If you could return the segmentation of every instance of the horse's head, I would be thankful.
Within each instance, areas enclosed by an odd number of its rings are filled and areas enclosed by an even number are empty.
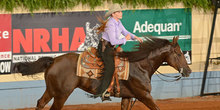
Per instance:
[[[188,65],[183,53],[181,50],[181,49],[177,41],[178,41],[179,37],[179,36],[175,37],[174,36],[173,40],[170,45],[171,45],[171,46],[170,50],[171,49],[166,58],[167,59],[165,59],[168,64],[173,67],[177,70],[183,75],[181,76],[188,77],[191,72],[191,70]]]

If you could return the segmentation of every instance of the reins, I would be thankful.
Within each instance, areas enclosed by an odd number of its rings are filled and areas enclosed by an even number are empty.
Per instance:
[[[168,82],[172,82],[180,80],[182,77],[182,75],[181,74],[177,76],[171,76],[160,73],[162,72],[156,71],[156,72],[165,77],[177,78],[173,80],[168,80],[164,79],[157,74],[156,75],[162,80]]]

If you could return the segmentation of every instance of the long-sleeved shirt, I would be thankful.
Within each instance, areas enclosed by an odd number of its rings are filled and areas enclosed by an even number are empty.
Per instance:
[[[112,46],[113,45],[125,44],[126,42],[126,38],[122,38],[120,39],[118,38],[122,35],[121,34],[125,36],[127,36],[129,34],[131,37],[131,39],[136,39],[134,38],[135,36],[135,35],[127,31],[122,24],[120,20],[118,21],[117,21],[112,17],[110,18],[109,19],[106,25],[104,32],[102,34],[102,38],[110,42]]]

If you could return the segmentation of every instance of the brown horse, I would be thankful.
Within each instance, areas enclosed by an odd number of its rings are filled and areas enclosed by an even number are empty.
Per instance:
[[[163,62],[167,62],[171,66],[181,73],[183,77],[188,77],[191,72],[191,70],[187,64],[184,56],[177,42],[179,37],[174,37],[172,42],[167,41],[169,40],[148,37],[148,40],[138,45],[138,50],[134,52],[122,52],[120,55],[124,57],[128,57],[130,63],[129,70],[130,74],[128,80],[120,80],[120,89],[121,87],[120,97],[122,97],[121,106],[121,110],[128,110],[132,98],[136,98],[152,110],[159,110],[159,107],[155,103],[151,95],[151,77],[154,73],[161,65]],[[73,53],[68,53],[61,56],[54,58],[48,57],[44,57],[34,62],[17,63],[14,67],[14,72],[19,72],[25,75],[30,75],[35,74],[39,72],[45,72],[46,89],[42,97],[38,101],[37,105],[36,110],[42,110],[47,103],[54,97],[54,101],[50,109],[53,110],[60,110],[69,96],[75,88],[80,88],[89,93],[94,94],[96,93],[96,89],[100,83],[100,80],[92,79],[81,77],[76,76],[77,62],[79,54]],[[114,96],[114,94],[111,95]]]

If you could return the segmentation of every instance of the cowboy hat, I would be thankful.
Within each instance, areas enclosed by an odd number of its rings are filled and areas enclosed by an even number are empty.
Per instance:
[[[123,10],[121,6],[120,5],[116,3],[117,4],[114,4],[110,6],[108,11],[105,15],[105,18],[107,18],[113,13],[118,11],[122,11]]]

